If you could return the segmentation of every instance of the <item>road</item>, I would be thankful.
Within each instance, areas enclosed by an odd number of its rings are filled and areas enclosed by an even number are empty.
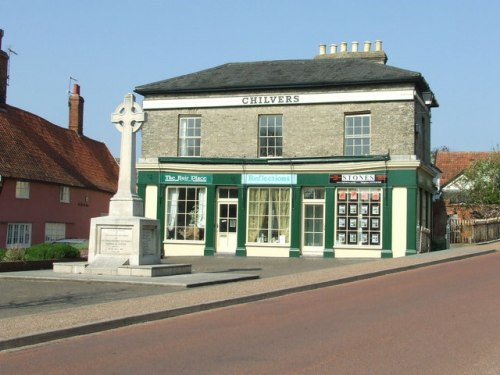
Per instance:
[[[267,300],[143,324],[6,352],[0,353],[0,374],[291,374],[455,374],[500,374],[500,252],[463,260]]]

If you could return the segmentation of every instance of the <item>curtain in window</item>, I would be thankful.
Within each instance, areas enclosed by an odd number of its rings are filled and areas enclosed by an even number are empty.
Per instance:
[[[279,218],[279,242],[282,243],[283,241],[283,235],[284,237],[284,242],[289,244],[289,235],[290,213],[290,189],[280,189],[280,195]]]
[[[198,190],[198,206],[197,213],[198,211],[197,223],[197,227],[200,228],[205,228],[206,203],[206,190],[202,188]]]
[[[168,222],[168,230],[170,231],[174,230],[177,213],[178,207],[179,189],[177,188],[169,188],[168,191],[168,204],[170,205],[167,211],[168,213],[167,224]]]

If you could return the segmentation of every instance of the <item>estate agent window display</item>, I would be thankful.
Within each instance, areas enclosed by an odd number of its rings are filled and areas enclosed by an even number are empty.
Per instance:
[[[380,248],[382,241],[381,237],[382,197],[382,190],[377,188],[346,188],[342,189],[338,189],[336,195],[336,225],[335,244],[338,246],[353,246],[367,248]]]

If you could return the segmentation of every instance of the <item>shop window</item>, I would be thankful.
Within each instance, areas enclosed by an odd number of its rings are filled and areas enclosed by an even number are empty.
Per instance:
[[[380,248],[382,241],[382,190],[377,188],[349,188],[347,189],[338,189],[336,199],[336,240],[335,242],[337,246],[371,246]]]
[[[31,246],[31,239],[32,225],[29,223],[9,223],[7,226],[7,235],[6,248],[26,248]]]
[[[197,157],[201,156],[201,117],[180,117],[179,122],[179,126],[178,155],[184,157]]]
[[[45,226],[45,242],[53,242],[60,239],[64,239],[66,235],[65,234],[66,225],[63,223],[46,223]]]
[[[290,220],[290,188],[248,188],[248,234],[247,241],[250,243],[264,243],[289,244]]]
[[[259,115],[259,157],[282,157],[283,141],[283,130],[282,115]]]
[[[24,181],[17,181],[16,184],[16,198],[21,199],[29,199],[30,195],[30,182]]]
[[[367,114],[362,115],[350,115],[345,117],[345,133],[344,154],[347,156],[351,156],[370,155],[371,127],[371,116]]]
[[[170,240],[187,241],[185,240],[204,241],[206,211],[206,188],[202,187],[169,187],[167,190],[167,198],[168,196],[166,219],[166,239]]]

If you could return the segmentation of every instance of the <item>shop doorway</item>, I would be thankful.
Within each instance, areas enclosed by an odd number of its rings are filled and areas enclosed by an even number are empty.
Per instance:
[[[223,188],[219,189],[217,205],[217,239],[216,252],[219,254],[235,254],[237,245],[237,226],[238,208],[237,189]]]
[[[325,212],[324,189],[318,188],[305,188],[303,191],[303,202],[302,211],[303,215],[302,228],[302,255],[311,255],[322,256],[324,251],[324,230]]]

